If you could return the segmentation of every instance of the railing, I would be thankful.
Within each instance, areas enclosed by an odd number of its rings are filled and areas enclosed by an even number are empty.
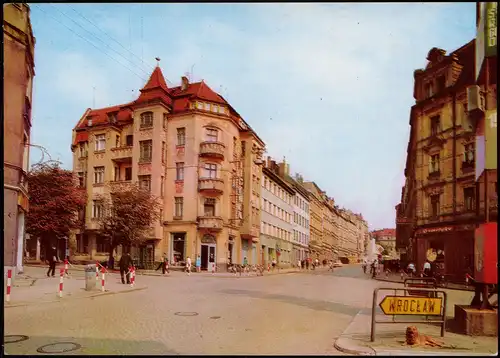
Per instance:
[[[200,144],[200,156],[212,156],[222,158],[224,158],[225,145],[223,143],[217,142],[203,142],[201,143]]]
[[[217,178],[199,178],[199,185],[198,187],[199,191],[213,191],[217,192],[222,193],[224,189],[224,183],[223,179]]]
[[[116,147],[111,149],[112,157],[112,159],[131,158],[132,156],[132,146],[124,146],[120,147]]]
[[[223,220],[221,217],[213,216],[202,216],[198,217],[198,224],[199,228],[215,230],[221,230],[223,226]]]

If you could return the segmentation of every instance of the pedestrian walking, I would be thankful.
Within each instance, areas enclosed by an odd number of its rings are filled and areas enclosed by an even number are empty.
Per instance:
[[[130,284],[130,273],[128,272],[133,263],[129,253],[125,253],[127,254],[122,254],[122,255],[119,261],[120,274],[121,278],[122,284],[125,284],[125,275],[126,277],[126,284]]]
[[[155,271],[157,271],[161,268],[162,269],[162,273],[163,275],[165,274],[167,270],[168,262],[167,254],[165,252],[162,256],[161,261]]]
[[[198,273],[201,272],[201,258],[199,254],[196,259],[195,266],[196,266],[196,270]]]
[[[301,260],[298,260],[297,265],[299,270],[301,270],[302,269]]]
[[[307,271],[308,269],[309,271],[310,259],[310,258],[307,258],[305,261]]]
[[[273,272],[277,264],[277,262],[275,258],[273,258],[272,261],[272,266]]]
[[[191,272],[192,261],[191,263],[191,259],[189,256],[186,261],[186,271],[189,276]]]
[[[55,271],[56,263],[58,262],[57,251],[55,246],[52,246],[52,247],[49,252],[48,256],[48,260],[49,267],[47,273],[47,277],[55,277]]]

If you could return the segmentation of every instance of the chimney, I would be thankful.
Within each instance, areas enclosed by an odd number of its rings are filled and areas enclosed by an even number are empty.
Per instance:
[[[181,90],[183,91],[187,90],[187,89],[189,85],[189,80],[186,76],[182,76],[181,79]]]
[[[267,161],[266,166],[269,170],[271,167],[271,157],[269,156],[267,156]]]
[[[285,174],[288,176],[290,176],[290,166],[287,162],[285,169]]]

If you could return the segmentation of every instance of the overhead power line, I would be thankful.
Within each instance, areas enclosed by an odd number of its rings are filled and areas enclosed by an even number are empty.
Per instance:
[[[69,19],[78,26],[82,29],[101,42],[109,49],[111,50],[123,58],[127,61],[130,62],[130,60],[128,59],[119,52],[114,49],[108,44],[95,34],[91,32],[84,27],[76,21],[71,17],[57,8],[56,6],[52,5],[51,6],[53,7],[60,13]],[[149,72],[138,66],[137,66],[140,70],[149,75]],[[135,66],[135,65],[136,64],[132,63],[131,64]]]
[[[105,31],[99,27],[85,16],[81,13],[77,11],[74,7],[70,6],[70,7],[73,11],[84,19],[90,24],[107,36],[109,38],[119,45],[138,60],[142,65],[150,71],[154,70],[154,66],[149,65],[146,63],[134,53],[130,50],[128,49],[121,43],[110,35]],[[130,21],[129,23],[129,29],[130,27]],[[130,28],[129,31],[130,33]]]
[[[62,25],[81,38],[89,43],[98,50],[110,58],[114,61],[121,65],[142,80],[146,82],[147,81],[145,78],[138,74],[127,66],[122,63],[114,58],[97,46],[92,42],[88,39],[72,29],[72,28],[68,26],[46,11],[36,4],[32,5],[37,8],[44,13],[48,15],[57,22]]]

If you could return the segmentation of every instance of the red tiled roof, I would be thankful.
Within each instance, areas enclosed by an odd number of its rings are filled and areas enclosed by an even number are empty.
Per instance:
[[[92,118],[92,127],[109,123],[108,120],[108,115],[112,113],[116,113],[118,123],[128,123],[132,118],[132,107],[137,104],[143,103],[155,99],[162,99],[166,103],[172,107],[172,113],[177,113],[182,112],[188,109],[190,100],[197,99],[208,101],[215,103],[228,105],[231,113],[231,117],[239,116],[232,106],[221,96],[211,89],[204,81],[188,84],[188,86],[184,91],[180,86],[168,88],[164,77],[160,68],[156,67],[145,86],[140,91],[141,93],[135,101],[126,104],[103,108],[90,110],[86,117],[75,129],[87,129],[87,122],[86,118]]]
[[[147,83],[143,88],[142,91],[153,89],[159,87],[165,90],[166,91],[168,91],[168,87],[165,80],[161,70],[160,67],[156,67],[150,77]]]
[[[394,229],[389,229],[385,228],[387,229],[376,230],[372,232],[373,235],[377,237],[395,237],[396,235],[396,230]]]
[[[459,60],[459,61],[463,66],[462,70],[458,79],[457,78],[456,87],[459,88],[474,84],[475,82],[475,38],[455,51],[453,51],[450,55],[456,54]]]
[[[88,132],[86,131],[80,131],[82,132],[77,132],[75,138],[74,144],[77,144],[81,142],[85,142],[88,141]]]

